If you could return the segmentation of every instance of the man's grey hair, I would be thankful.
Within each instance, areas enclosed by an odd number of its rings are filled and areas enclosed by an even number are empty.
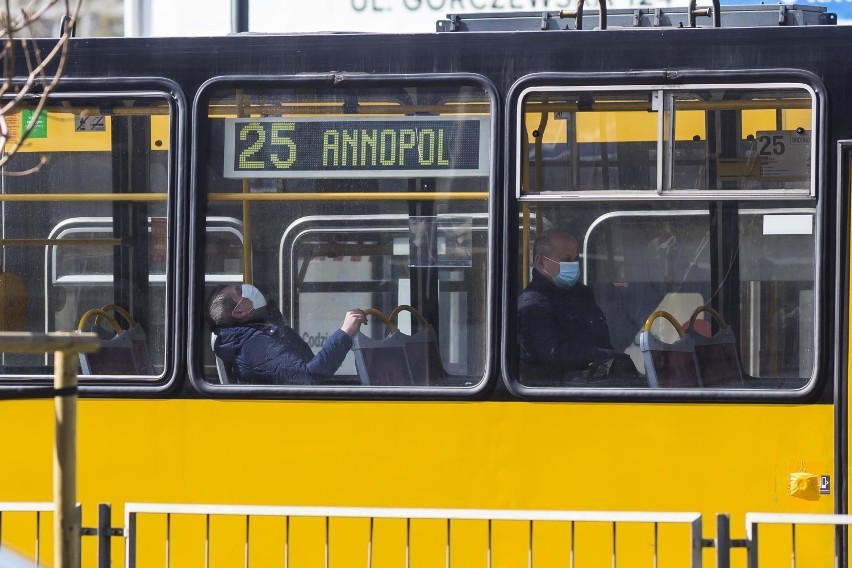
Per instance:
[[[575,237],[568,232],[557,229],[543,231],[534,241],[533,250],[533,258],[540,256],[551,258],[555,242],[562,239],[568,239],[577,242]]]
[[[225,294],[224,290],[228,285],[218,285],[211,293],[208,298],[206,312],[208,324],[212,327],[218,327],[236,322],[232,314],[236,306],[236,302]]]

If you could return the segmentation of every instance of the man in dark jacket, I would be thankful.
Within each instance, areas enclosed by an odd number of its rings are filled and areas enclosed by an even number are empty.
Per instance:
[[[569,381],[597,376],[597,369],[606,370],[600,366],[614,358],[606,317],[596,303],[591,289],[580,282],[579,243],[571,234],[559,230],[551,230],[542,233],[535,241],[533,251],[534,268],[532,280],[519,297],[518,310],[518,340],[520,345],[521,375],[523,384],[538,385],[556,385]]]
[[[225,364],[233,381],[239,384],[279,384],[302,385],[316,383],[333,376],[342,363],[352,345],[352,337],[366,320],[364,312],[356,309],[347,311],[341,328],[330,335],[316,356],[304,340],[291,328],[285,324],[279,311],[269,306],[261,292],[251,284],[218,286],[211,294],[207,303],[207,315],[211,330],[216,336],[214,351]]]

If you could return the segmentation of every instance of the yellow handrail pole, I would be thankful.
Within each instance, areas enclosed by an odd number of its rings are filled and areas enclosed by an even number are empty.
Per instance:
[[[522,187],[518,189],[518,195],[521,196],[531,191],[530,184],[529,146],[529,133],[526,126],[526,107],[524,107],[523,119],[520,136],[521,138],[521,155],[519,160],[521,167],[521,179]]]
[[[250,201],[243,199],[242,204],[243,239],[243,283],[252,283],[252,256],[251,219]],[[246,110],[250,105],[250,100],[241,89],[236,91],[237,109],[237,115],[239,119],[248,116]],[[251,194],[250,180],[246,178],[242,180],[242,194]]]
[[[54,508],[54,568],[80,568],[80,520],[76,513],[76,471],[77,399],[76,392],[66,392],[55,395],[55,434],[53,476]],[[96,334],[67,332],[35,333],[0,332],[0,352],[31,353],[54,352],[54,390],[72,389],[77,387],[77,355],[81,352],[93,352],[99,350],[100,342]]]
[[[528,202],[523,202],[523,209],[522,232],[522,263],[523,269],[522,280],[523,286],[525,289],[529,282],[529,269],[530,263],[529,252],[530,238],[529,240],[530,224],[530,210]]]
[[[209,201],[355,201],[398,201],[402,200],[419,201],[460,201],[487,200],[488,192],[440,192],[422,193],[394,192],[364,192],[294,193],[230,193],[212,193],[207,196]],[[86,193],[76,193],[72,194],[0,194],[0,202],[154,202],[167,200],[167,193],[129,194]]]
[[[4,194],[0,195],[0,202],[120,202],[148,202],[167,201],[168,195],[165,193],[131,193],[127,194],[105,193],[90,193],[44,194],[23,193],[19,194]]]
[[[371,201],[468,201],[487,200],[488,192],[438,192],[422,193],[396,192],[361,192],[355,193],[335,192],[327,193],[212,193],[208,195],[208,201],[314,201],[318,202],[339,201],[350,201],[354,202]]]
[[[252,254],[251,221],[250,200],[242,200],[243,244],[243,279],[244,283],[252,283]],[[248,179],[243,179],[243,194],[250,194],[250,183]]]
[[[543,192],[543,176],[542,147],[542,143],[549,116],[548,112],[542,111],[539,124],[534,141],[535,171],[536,187],[537,192]],[[548,98],[545,94],[543,101],[544,104],[547,104]]]

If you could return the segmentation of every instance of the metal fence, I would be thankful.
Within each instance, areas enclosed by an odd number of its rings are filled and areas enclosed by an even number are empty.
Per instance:
[[[26,528],[22,529],[27,535],[28,544],[33,547],[26,552],[30,552],[36,565],[41,565],[43,543],[42,530],[46,527],[48,531],[52,530],[52,523],[54,508],[53,502],[0,502],[0,547],[4,546],[4,520],[8,523],[10,515],[15,515],[26,519],[15,519],[15,525],[22,523],[31,524],[31,531]],[[49,516],[49,520],[45,524],[45,517]]]
[[[165,518],[159,528],[165,541],[163,566],[182,565],[171,558],[174,544],[173,527],[177,517],[201,517],[204,529],[195,537],[204,545],[203,564],[206,568],[212,563],[211,542],[211,520],[217,517],[237,517],[244,539],[242,565],[249,568],[253,534],[251,528],[252,519],[275,517],[284,521],[277,531],[283,542],[279,548],[281,556],[279,565],[289,568],[294,547],[292,524],[296,519],[317,519],[321,521],[322,567],[327,568],[334,565],[331,552],[334,535],[333,521],[341,519],[359,519],[366,523],[359,548],[363,557],[356,565],[374,568],[377,546],[377,523],[383,520],[399,520],[404,527],[400,550],[405,552],[398,565],[408,567],[412,564],[413,522],[425,520],[439,522],[431,528],[441,533],[440,556],[446,568],[453,567],[453,548],[467,546],[462,538],[454,536],[453,526],[466,521],[481,523],[483,529],[484,565],[491,568],[495,553],[495,523],[522,523],[514,528],[522,533],[526,566],[536,566],[537,555],[545,553],[537,544],[536,525],[541,523],[564,524],[565,542],[559,543],[573,568],[577,550],[583,544],[576,527],[587,524],[602,525],[611,536],[608,565],[617,568],[619,559],[633,554],[620,543],[620,529],[627,524],[646,524],[652,539],[649,561],[651,566],[658,566],[660,525],[682,525],[686,536],[678,548],[686,553],[677,565],[700,568],[702,564],[702,516],[696,513],[551,511],[507,510],[426,509],[300,507],[179,505],[130,503],[125,506],[126,568],[136,568],[140,538],[139,525],[141,517],[161,516]]]
[[[783,544],[785,554],[789,554],[790,566],[796,568],[800,565],[807,566],[815,565],[840,567],[848,564],[848,558],[844,558],[844,544],[847,534],[847,528],[852,522],[852,515],[811,514],[747,513],[745,517],[746,540],[748,544],[748,563],[750,568],[757,568],[759,564],[758,530],[759,526],[781,525],[789,528],[789,535]],[[811,550],[802,550],[804,543],[806,548],[814,548],[815,534],[801,535],[804,527],[822,526],[830,530],[830,534],[821,535],[824,541],[830,536],[834,546],[830,547],[826,541],[816,545],[818,552]],[[773,538],[769,545],[774,551],[779,548],[778,538]],[[815,561],[813,556],[821,552],[823,557]]]
[[[587,566],[688,566],[700,568],[705,549],[716,548],[716,568],[730,568],[732,550],[745,549],[743,563],[750,568],[765,566],[846,566],[845,548],[852,515],[746,513],[743,539],[731,539],[729,515],[717,514],[716,539],[702,539],[702,515],[697,513],[439,509],[298,507],[126,503],[122,528],[111,526],[111,506],[99,505],[98,527],[82,528],[81,537],[98,536],[97,566],[109,568],[112,560],[111,538],[123,538],[125,568],[144,566],[252,566],[256,565],[301,566],[383,566],[442,565],[446,568],[469,564],[472,549],[478,566],[507,565],[494,560],[498,554],[506,554],[507,533],[517,553],[513,566]],[[10,539],[40,567],[45,547],[52,546],[51,525],[54,503],[0,502],[0,548]],[[391,534],[395,542],[393,562],[388,562],[387,543]],[[275,541],[265,554],[259,551],[259,540]],[[594,547],[594,562],[587,561]],[[264,520],[278,524],[263,527]],[[227,547],[217,543],[228,539]],[[309,553],[312,561],[303,562]]]

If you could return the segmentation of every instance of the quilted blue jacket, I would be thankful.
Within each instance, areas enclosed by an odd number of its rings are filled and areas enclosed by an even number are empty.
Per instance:
[[[291,328],[282,324],[255,323],[244,325],[214,328],[217,338],[214,344],[214,351],[224,362],[232,379],[239,384],[305,385],[315,383],[321,383],[324,378],[332,377],[343,361],[353,342],[346,333],[339,329],[329,336],[322,348],[316,355],[304,340]]]

